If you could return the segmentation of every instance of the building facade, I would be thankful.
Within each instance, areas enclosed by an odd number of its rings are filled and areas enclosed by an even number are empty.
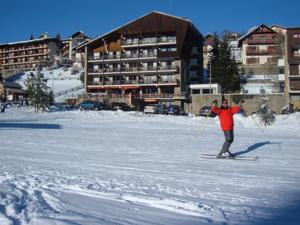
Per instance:
[[[232,58],[238,63],[242,62],[241,61],[241,50],[238,45],[239,41],[239,40],[241,36],[239,33],[233,32],[229,32],[225,33],[223,38],[227,41],[231,51]]]
[[[299,27],[297,28],[288,28],[287,31],[287,83],[287,90],[288,98],[289,102],[299,109],[300,109],[300,29]]]
[[[86,94],[105,95],[128,97],[128,103],[131,104],[133,98],[146,104],[150,102],[167,101],[175,102],[183,104],[187,99],[188,88],[190,83],[198,83],[202,81],[203,58],[203,38],[201,34],[189,20],[158,12],[152,12],[106,34],[82,46],[85,50],[86,57],[85,64],[85,80],[84,85]]]
[[[76,32],[67,38],[68,39],[61,40],[60,47],[59,52],[60,50],[60,56],[64,58],[71,59],[77,61],[82,61],[83,59],[82,52],[79,52],[77,49],[78,47],[87,42],[91,40],[91,38],[89,37],[81,31],[77,31],[79,32]]]
[[[40,38],[36,39],[18,42],[4,44],[0,44],[0,73],[5,77],[20,72],[27,71],[31,70],[37,66],[46,66],[50,64],[53,59],[53,56],[58,54],[58,46],[59,40],[55,38],[51,38],[46,35],[42,35]]]
[[[211,51],[212,51],[215,38],[213,35],[209,34],[205,36],[205,38],[203,46],[203,68],[207,70],[209,70],[209,66],[211,55]]]
[[[241,48],[241,62],[242,64],[240,68],[244,77],[247,77],[248,84],[241,88],[245,91],[253,93],[260,93],[260,87],[268,93],[284,93],[285,79],[284,64],[283,64],[285,56],[284,33],[278,32],[265,25],[260,25],[249,30],[247,34],[240,38],[238,46]]]

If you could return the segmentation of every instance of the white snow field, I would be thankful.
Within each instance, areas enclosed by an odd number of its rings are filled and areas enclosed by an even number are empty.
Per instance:
[[[277,116],[276,124],[266,127],[257,126],[258,119],[236,115],[235,141],[231,147],[231,151],[241,156],[259,156],[257,161],[206,159],[201,158],[201,153],[217,153],[223,142],[223,135],[219,127],[218,118],[143,115],[137,112],[105,111],[54,111],[35,114],[31,108],[10,108],[0,115],[0,132],[1,136],[0,155],[0,225],[19,225],[23,224],[44,225],[52,224],[93,225],[103,224],[138,225],[148,224],[179,225],[201,224],[224,225],[300,225],[299,211],[300,207],[300,113]]]

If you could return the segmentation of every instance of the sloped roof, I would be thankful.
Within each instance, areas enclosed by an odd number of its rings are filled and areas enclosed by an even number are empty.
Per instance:
[[[37,42],[46,41],[44,40],[50,41],[54,41],[58,42],[59,40],[56,38],[49,37],[45,38],[42,38],[29,40],[16,42],[6,43],[0,44],[0,46],[10,46],[22,44],[27,44]]]
[[[252,34],[256,32],[260,29],[262,28],[266,28],[272,33],[278,33],[266,25],[265,24],[261,24],[263,25],[252,27],[248,32],[248,33],[241,37],[238,41],[238,47],[240,47],[243,41],[247,38]]]
[[[181,17],[175,16],[161,12],[153,11],[134,20],[129,22],[122,26],[115,29],[96,38],[79,47],[81,48],[86,46],[90,46],[97,42],[97,41],[101,41],[114,34],[122,35],[123,34],[128,34],[133,31],[143,33],[147,32],[152,33],[150,32],[158,31],[164,29],[164,25],[169,24],[167,25],[172,27],[172,30],[176,30],[177,27],[184,27],[185,32],[189,26],[199,34],[203,38],[202,34],[195,28],[191,21],[185,18]],[[147,31],[146,29],[147,26]]]
[[[73,38],[73,37],[78,35],[81,34],[85,37],[89,39],[92,39],[90,37],[86,35],[83,31],[78,31],[74,33],[67,38]]]

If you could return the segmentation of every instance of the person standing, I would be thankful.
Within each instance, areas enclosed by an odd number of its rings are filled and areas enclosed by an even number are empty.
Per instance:
[[[238,112],[240,111],[240,106],[236,106],[230,107],[228,104],[228,100],[226,99],[222,99],[222,103],[221,108],[217,107],[217,100],[213,101],[214,105],[211,110],[214,113],[218,115],[220,121],[221,129],[223,130],[225,138],[225,141],[223,145],[221,150],[217,156],[217,158],[225,158],[227,157],[234,158],[234,156],[229,150],[229,148],[232,143],[234,139],[234,124],[233,115]]]

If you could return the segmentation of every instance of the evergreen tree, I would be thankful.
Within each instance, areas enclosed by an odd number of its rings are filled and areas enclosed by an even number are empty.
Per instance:
[[[61,37],[60,33],[57,33],[56,38],[57,39],[60,41],[61,41]]]
[[[222,41],[218,39],[218,35],[215,35],[215,40],[213,45],[213,49],[211,51],[211,64],[212,82],[217,83],[221,85],[223,90],[227,91],[232,92],[239,90],[239,80],[238,69],[237,64],[231,55],[231,48],[229,45],[228,41],[226,39]]]
[[[274,112],[273,113],[269,107],[268,108],[267,101],[267,97],[264,89],[263,88],[260,90],[261,96],[261,104],[260,109],[257,113],[260,119],[261,123],[265,124],[263,125],[265,126],[270,125],[275,121],[275,117]]]
[[[33,34],[30,35],[30,40],[33,40],[34,38]]]
[[[47,82],[44,78],[42,73],[38,72],[36,74],[32,73],[29,75],[25,81],[25,85],[27,89],[28,93],[28,96],[32,106],[34,106],[35,110],[35,112],[39,112],[39,110],[45,111],[50,105],[53,101],[53,92],[48,88],[46,84]]]

